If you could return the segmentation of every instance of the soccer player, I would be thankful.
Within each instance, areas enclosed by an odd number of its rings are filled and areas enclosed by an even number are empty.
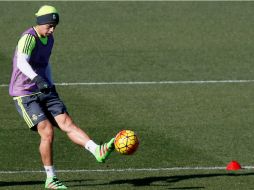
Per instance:
[[[9,87],[9,94],[13,97],[17,111],[23,118],[31,130],[37,131],[41,138],[39,148],[41,159],[45,169],[47,177],[45,184],[45,188],[50,189],[67,189],[67,188],[56,176],[53,164],[53,154],[52,145],[54,137],[54,131],[53,126],[57,127],[61,130],[66,133],[70,140],[76,144],[82,146],[93,154],[98,162],[104,162],[108,157],[114,148],[114,137],[107,143],[98,146],[86,133],[75,124],[66,109],[66,107],[59,97],[53,82],[51,74],[51,67],[49,61],[54,42],[53,34],[59,21],[59,15],[56,9],[53,6],[45,5],[40,8],[36,14],[36,25],[25,31],[21,36],[18,42],[13,59],[13,67],[11,79]]]

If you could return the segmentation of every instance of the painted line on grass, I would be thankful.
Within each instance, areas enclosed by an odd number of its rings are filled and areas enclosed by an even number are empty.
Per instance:
[[[162,84],[200,84],[219,83],[253,83],[254,81],[254,80],[201,80],[197,81],[197,80],[195,81],[140,81],[114,82],[81,82],[69,83],[65,82],[61,83],[55,83],[55,85],[60,86],[79,86],[86,85],[84,86],[95,85],[143,85]],[[9,85],[7,84],[1,84],[0,87],[6,87]]]
[[[55,83],[56,85],[61,86],[67,86],[84,85],[144,85],[163,84],[199,84],[218,83],[250,83],[254,82],[254,80],[202,80],[200,81],[138,81],[120,82],[98,82],[76,83]]]
[[[136,172],[143,171],[147,172],[160,171],[173,171],[190,170],[188,171],[195,170],[226,170],[226,167],[217,166],[209,167],[202,167],[196,166],[198,167],[181,167],[163,168],[136,168],[118,169],[85,169],[67,170],[57,170],[58,173],[81,173],[100,172]],[[15,171],[0,171],[0,174],[12,174],[31,173],[43,173],[46,171],[40,170],[19,170]],[[254,166],[242,166],[242,169],[254,169]]]

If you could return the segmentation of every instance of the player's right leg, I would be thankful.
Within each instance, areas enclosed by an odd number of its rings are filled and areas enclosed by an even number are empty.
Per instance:
[[[39,147],[41,158],[42,161],[46,171],[47,177],[45,184],[45,188],[50,189],[66,189],[66,185],[65,187],[56,177],[55,174],[54,169],[48,170],[47,172],[46,167],[51,168],[53,168],[53,152],[52,148],[53,140],[54,135],[53,126],[47,117],[43,110],[44,110],[39,102],[39,97],[36,95],[30,95],[32,96],[15,97],[14,100],[18,111],[25,121],[30,129],[36,131],[37,131],[41,138],[40,146]]]
[[[54,132],[52,124],[48,121],[50,120],[45,120],[38,123],[37,128],[39,134],[41,138],[41,140],[40,144],[39,149],[41,156],[42,161],[44,166],[52,166],[53,164],[53,144]]]
[[[45,188],[48,189],[66,189],[68,188],[64,185],[63,185],[61,181],[59,181],[54,172],[53,165],[53,146],[52,148],[53,143],[54,133],[53,126],[50,122],[49,120],[45,120],[38,123],[37,128],[39,134],[41,138],[40,146],[39,148],[41,156],[41,158],[47,174],[47,178],[45,184]],[[51,168],[51,172],[50,170]]]

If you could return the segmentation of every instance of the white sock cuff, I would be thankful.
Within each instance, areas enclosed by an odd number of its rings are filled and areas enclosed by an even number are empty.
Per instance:
[[[97,146],[98,146],[93,140],[89,140],[85,145],[85,148],[90,151],[90,152],[94,154]]]
[[[46,174],[47,174],[47,177],[51,177],[55,176],[55,170],[54,166],[44,166]]]

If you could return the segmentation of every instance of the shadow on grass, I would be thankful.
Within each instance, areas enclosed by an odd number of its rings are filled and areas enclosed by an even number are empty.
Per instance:
[[[0,181],[0,188],[2,187],[6,187],[19,186],[19,187],[23,186],[27,186],[40,185],[44,186],[45,182],[46,181],[35,181],[37,180],[33,181],[29,180],[29,181]],[[70,187],[79,186],[89,186],[91,185],[86,185],[92,181],[96,181],[94,180],[66,180],[61,182],[65,183],[64,184]],[[73,184],[75,185],[67,185],[68,183]],[[99,184],[94,184],[97,185]]]
[[[0,181],[0,187],[15,186],[21,186],[34,185],[38,185],[46,183],[43,181],[12,181],[14,182],[10,181],[8,182]]]
[[[33,181],[29,180],[31,181],[7,181],[9,182],[5,181],[0,181],[0,187],[21,186],[25,186],[40,185],[44,185],[45,183],[45,181]],[[66,183],[64,182],[68,183],[72,183],[76,184],[72,186],[87,186],[86,184],[90,182],[88,181],[96,181],[94,180],[66,180],[61,182]],[[81,185],[76,185],[78,184],[83,184]]]
[[[159,186],[168,186],[178,182],[187,180],[196,179],[208,178],[217,177],[233,177],[250,176],[254,176],[254,173],[240,173],[242,174],[233,173],[223,174],[219,173],[215,174],[201,174],[185,175],[165,176],[151,177],[137,178],[122,180],[116,180],[110,181],[106,183],[96,183],[96,180],[86,179],[88,180],[70,180],[62,181],[67,184],[66,185],[70,187],[81,186],[102,186],[119,185],[123,185],[123,184],[136,186],[137,187]],[[11,182],[0,181],[0,187],[15,186],[39,185],[41,185],[45,183],[44,181],[15,181]],[[171,189],[203,189],[206,187],[196,187],[192,186],[194,187],[188,187],[168,188]],[[93,183],[92,184],[89,182],[93,181]]]
[[[153,186],[154,183],[154,186],[164,186],[169,185],[169,184],[178,182],[193,179],[198,179],[216,177],[221,177],[226,176],[231,177],[250,176],[254,176],[254,173],[245,173],[241,174],[233,173],[225,174],[221,174],[217,173],[219,174],[204,174],[184,175],[169,176],[153,177],[149,177],[134,179],[121,180],[117,180],[109,182],[110,185],[130,184],[134,186]],[[204,188],[202,187],[195,187],[198,188]]]
[[[153,186],[157,187],[162,186],[172,186],[172,184],[183,181],[195,179],[209,178],[216,177],[235,177],[250,176],[254,176],[254,173],[228,173],[224,174],[220,173],[216,173],[214,174],[201,174],[185,175],[165,176],[151,177],[137,178],[122,180],[116,180],[110,181],[106,183],[97,183],[94,181],[96,183],[90,184],[88,183],[83,180],[79,180],[79,184],[75,183],[76,184],[70,184],[69,187],[82,186],[105,186],[118,185],[122,185],[126,184],[127,185],[131,185],[137,187],[146,187]],[[194,186],[192,187],[178,187],[173,188],[173,187],[167,189],[204,189],[205,187]],[[67,182],[74,182],[72,181],[64,181]]]

